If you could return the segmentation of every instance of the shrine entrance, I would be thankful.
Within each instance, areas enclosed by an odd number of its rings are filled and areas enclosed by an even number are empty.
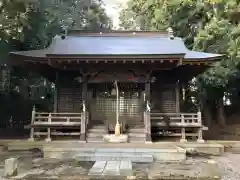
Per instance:
[[[115,125],[116,121],[116,90],[113,83],[101,83],[97,84],[89,84],[88,87],[90,107],[90,112],[91,122],[96,125],[97,124],[104,124],[108,126],[109,130],[114,130]],[[119,91],[119,119],[120,123],[130,126],[135,123],[141,121],[143,122],[143,113],[144,91],[144,83],[118,83]]]

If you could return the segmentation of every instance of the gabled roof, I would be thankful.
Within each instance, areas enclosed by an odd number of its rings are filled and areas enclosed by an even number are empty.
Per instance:
[[[182,39],[177,37],[171,39],[167,36],[159,33],[149,33],[145,32],[137,33],[123,33],[105,33],[107,34],[100,33],[84,34],[77,36],[67,36],[64,38],[60,36],[55,36],[51,44],[48,48],[40,50],[23,51],[17,52],[12,52],[11,54],[19,55],[29,57],[35,57],[42,58],[54,56],[73,56],[87,56],[89,55],[98,56],[105,55],[103,56],[114,55],[118,56],[129,55],[160,55],[181,55],[184,59],[189,60],[219,59],[223,56],[219,54],[203,53],[204,52],[191,51],[187,49]]]

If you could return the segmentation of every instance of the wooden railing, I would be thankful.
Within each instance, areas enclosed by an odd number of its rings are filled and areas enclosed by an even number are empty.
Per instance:
[[[88,122],[88,114],[85,110],[85,112],[77,113],[58,113],[40,112],[36,112],[35,108],[33,108],[32,115],[31,124],[29,125],[30,131],[30,136],[29,140],[34,140],[35,136],[47,136],[45,141],[51,141],[51,136],[55,135],[56,136],[80,136],[81,140],[85,141],[86,127],[86,126]],[[68,132],[56,131],[60,129],[76,129],[76,132]],[[47,130],[45,131],[35,131],[37,130]]]
[[[151,141],[151,125],[150,112],[148,111],[144,111],[144,120],[145,132],[147,139],[147,141]]]
[[[149,142],[151,142],[152,141],[151,136],[151,119],[150,106],[149,101],[146,101],[146,105],[145,109],[143,113],[144,124],[145,128],[146,141]]]
[[[165,130],[167,129],[162,127],[170,126],[168,128],[180,129],[182,133],[179,133],[175,132],[171,134],[167,134],[170,136],[181,136],[181,142],[186,142],[186,136],[197,136],[198,138],[197,142],[204,142],[202,132],[203,134],[203,130],[207,130],[208,128],[204,126],[203,127],[201,112],[193,113],[166,113],[150,112],[150,117],[151,125],[160,129],[162,129],[161,128]],[[191,133],[186,133],[186,129],[191,129],[195,132]]]
[[[169,119],[169,124],[170,126],[181,127],[198,127],[202,126],[202,123],[201,112],[193,113],[161,113],[151,112],[150,117],[153,125],[158,126],[166,126],[166,122],[164,121],[164,117],[168,117]]]

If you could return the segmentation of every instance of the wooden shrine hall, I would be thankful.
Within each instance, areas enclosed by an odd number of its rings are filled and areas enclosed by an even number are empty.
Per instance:
[[[30,140],[43,136],[49,141],[58,136],[77,136],[81,141],[88,142],[103,142],[103,135],[113,133],[116,122],[116,110],[118,110],[118,116],[121,126],[121,132],[128,135],[128,142],[135,143],[142,143],[152,141],[151,133],[153,128],[158,129],[160,135],[175,136],[179,136],[182,142],[186,142],[188,137],[196,137],[199,142],[203,142],[202,133],[204,126],[202,122],[201,112],[188,113],[183,111],[180,104],[184,100],[182,90],[184,85],[195,76],[203,71],[211,64],[221,59],[223,55],[192,51],[187,49],[182,39],[178,37],[174,37],[171,31],[167,33],[155,32],[138,32],[121,31],[97,33],[87,33],[76,31],[70,31],[66,34],[54,37],[51,43],[47,49],[15,52],[10,52],[11,62],[16,66],[21,66],[24,68],[28,68],[37,72],[55,83],[55,88],[54,107],[53,112],[39,112],[33,107],[32,118],[30,125]],[[119,95],[118,101],[116,98],[116,89],[113,82],[117,82]]]

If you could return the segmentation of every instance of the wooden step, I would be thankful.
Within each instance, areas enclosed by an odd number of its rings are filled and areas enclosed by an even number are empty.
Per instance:
[[[127,131],[130,133],[144,133],[145,131],[145,129],[143,128],[131,128]]]
[[[108,133],[89,133],[88,132],[87,137],[102,137],[106,134]]]
[[[91,129],[106,129],[106,126],[104,125],[95,125],[90,128]]]
[[[98,128],[100,129],[96,128],[92,128],[87,131],[90,133],[107,133],[107,130],[106,129],[102,129]]]
[[[104,142],[103,137],[87,137],[87,142],[92,143],[103,143]]]
[[[128,133],[129,138],[133,137],[137,137],[142,138],[146,137],[146,134],[144,133]]]
[[[143,145],[146,141],[146,139],[129,139],[129,143],[143,143]]]

